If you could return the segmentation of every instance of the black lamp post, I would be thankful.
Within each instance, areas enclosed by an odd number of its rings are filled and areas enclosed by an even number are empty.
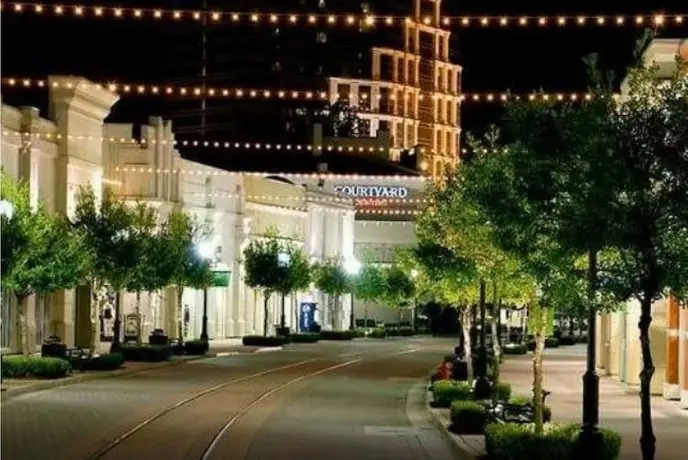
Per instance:
[[[209,288],[205,287],[203,293],[203,307],[202,326],[200,338],[207,343],[209,339],[208,334],[208,318],[207,314],[208,304],[208,289]]]
[[[588,294],[589,299],[587,332],[588,336],[587,348],[586,371],[583,377],[583,419],[577,445],[577,458],[586,458],[586,460],[595,460],[599,458],[603,441],[601,432],[598,427],[599,419],[599,377],[596,372],[596,309],[594,304],[597,287],[597,252],[590,252],[588,256],[589,267]]]
[[[491,386],[487,378],[487,351],[485,342],[486,338],[485,333],[485,282],[481,279],[480,286],[480,340],[477,349],[476,370],[475,374],[474,391],[477,399],[489,399],[491,392]]]

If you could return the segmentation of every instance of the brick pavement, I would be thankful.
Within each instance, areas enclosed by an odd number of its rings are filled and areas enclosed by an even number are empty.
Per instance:
[[[555,421],[576,422],[580,421],[582,416],[582,383],[581,379],[585,369],[585,345],[545,350],[544,367],[544,387],[553,393],[547,398]],[[624,385],[609,377],[600,377],[600,423],[618,431],[623,437],[622,450],[620,460],[641,460],[638,441],[640,434],[640,405],[637,390],[627,390]],[[657,460],[684,460],[688,451],[688,410],[681,410],[675,402],[667,401],[660,397],[654,397],[652,401],[654,428],[657,439]],[[507,356],[501,368],[501,379],[512,384],[513,391],[517,394],[532,394],[532,354],[521,356]]]

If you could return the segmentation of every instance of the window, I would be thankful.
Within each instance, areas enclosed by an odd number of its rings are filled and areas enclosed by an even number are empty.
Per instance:
[[[316,42],[322,44],[326,43],[327,41],[327,34],[324,32],[318,32],[316,36]]]

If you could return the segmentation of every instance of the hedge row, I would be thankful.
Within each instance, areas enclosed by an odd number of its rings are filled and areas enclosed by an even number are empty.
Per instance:
[[[168,345],[130,345],[126,344],[120,349],[125,361],[159,362],[169,360],[172,353],[172,347]]]
[[[579,424],[571,423],[567,424],[550,424],[543,434],[536,435],[532,424],[521,425],[517,424],[490,424],[485,427],[485,444],[489,460],[531,460],[536,458],[566,460],[577,460],[575,453],[575,446],[579,430]],[[603,448],[599,460],[615,460],[619,456],[621,444],[621,437],[614,431],[605,428],[601,429],[603,437]]]
[[[42,379],[51,379],[62,378],[71,372],[71,366],[68,361],[60,358],[49,357],[21,356],[10,356],[2,358],[1,367],[2,378],[19,378],[32,377]]]

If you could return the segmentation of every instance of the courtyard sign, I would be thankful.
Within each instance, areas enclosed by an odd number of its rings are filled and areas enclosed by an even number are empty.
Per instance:
[[[391,186],[371,186],[349,185],[337,185],[333,187],[334,192],[358,198],[404,198],[408,196],[409,192],[408,188]]]

